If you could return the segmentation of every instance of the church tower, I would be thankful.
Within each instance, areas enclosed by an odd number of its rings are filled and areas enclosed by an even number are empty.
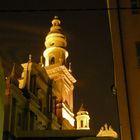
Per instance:
[[[78,112],[77,111],[76,122],[76,126],[77,130],[89,130],[90,129],[89,126],[89,122],[90,118],[88,113],[85,108],[83,104],[82,104]]]
[[[45,68],[49,76],[49,77],[52,81],[52,97],[50,97],[52,101],[52,109],[53,115],[54,113],[58,120],[58,121],[61,126],[61,129],[74,129],[74,122],[75,122],[73,110],[73,91],[74,87],[73,85],[76,81],[69,70],[66,66],[66,60],[68,56],[68,51],[66,50],[67,46],[67,43],[66,38],[64,34],[60,25],[61,25],[61,22],[57,16],[56,15],[52,21],[52,25],[50,29],[50,31],[46,37],[45,43],[46,49],[43,54],[45,58]]]
[[[67,45],[67,43],[65,35],[63,33],[61,26],[60,27],[61,22],[56,15],[52,21],[52,28],[51,26],[50,31],[46,37],[45,43],[46,49],[44,52],[45,62],[45,66],[49,66],[53,64],[65,65],[64,64],[66,63],[67,56],[68,58],[68,53],[66,49]]]

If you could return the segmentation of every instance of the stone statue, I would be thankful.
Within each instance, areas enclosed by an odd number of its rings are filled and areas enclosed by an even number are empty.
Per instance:
[[[118,136],[118,135],[112,128],[110,124],[109,128],[106,122],[104,125],[104,127],[103,125],[97,135],[97,137],[110,137],[117,138]]]

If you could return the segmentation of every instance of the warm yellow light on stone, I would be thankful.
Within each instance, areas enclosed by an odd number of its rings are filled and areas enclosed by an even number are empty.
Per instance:
[[[78,112],[77,111],[76,122],[77,123],[76,126],[77,130],[89,130],[90,129],[89,126],[89,122],[90,118],[88,112],[86,110],[83,106],[83,104],[82,104]]]
[[[56,56],[55,53],[56,55],[57,53],[57,57],[54,58],[56,58],[55,61],[57,63],[61,63],[61,58],[60,60],[62,52],[64,55],[64,59],[67,59],[68,57],[68,53],[65,49],[56,47],[50,47],[52,48],[48,48],[44,51],[43,55],[45,58],[45,66],[49,66],[50,58],[50,56]]]
[[[75,122],[74,118],[69,114],[71,113],[67,113],[69,112],[64,108],[62,108],[62,117],[69,121],[69,122],[74,128],[74,122]],[[73,115],[74,117],[74,114]]]
[[[53,64],[57,64],[64,65],[68,56],[68,53],[66,49],[65,48],[67,47],[67,43],[65,35],[63,33],[61,26],[60,27],[61,22],[58,18],[56,15],[52,21],[52,25],[50,29],[50,31],[46,37],[45,42],[46,49],[43,54],[45,58],[45,66],[48,66]]]
[[[97,137],[109,137],[118,138],[118,136],[117,131],[116,133],[110,125],[108,128],[107,122],[105,125],[101,127],[100,131],[98,132]]]
[[[53,46],[58,47],[66,47],[67,45],[66,39],[64,35],[60,33],[51,33],[49,34],[48,34],[45,40],[45,44],[46,48],[53,47]]]
[[[66,65],[66,60],[68,57],[68,51],[66,50],[67,44],[66,38],[62,30],[61,25],[60,27],[61,22],[57,16],[56,15],[52,21],[52,25],[50,29],[50,31],[47,35],[45,39],[45,43],[46,49],[43,54],[43,55],[45,59],[45,68],[48,75],[50,79],[51,79],[56,82],[54,82],[53,92],[57,99],[57,104],[56,115],[60,124],[65,126],[64,129],[68,128],[74,128],[75,118],[74,119],[73,106],[73,90],[74,86],[73,85],[76,81],[76,79],[75,79],[67,68]],[[63,121],[63,119],[66,120],[68,121]],[[61,105],[61,106],[58,105],[62,104]]]

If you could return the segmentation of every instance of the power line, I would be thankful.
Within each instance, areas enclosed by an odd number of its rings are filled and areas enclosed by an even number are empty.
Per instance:
[[[1,8],[0,13],[10,13],[8,12],[13,13],[18,13],[16,12],[21,13],[19,12],[23,13],[38,12],[52,12],[59,11],[57,12],[62,12],[66,11],[64,12],[69,11],[67,12],[72,11],[78,12],[83,11],[101,11],[116,10],[139,10],[140,8],[140,7],[133,8],[129,7],[120,7],[118,8],[63,8],[59,9],[61,8],[55,9],[2,9]]]

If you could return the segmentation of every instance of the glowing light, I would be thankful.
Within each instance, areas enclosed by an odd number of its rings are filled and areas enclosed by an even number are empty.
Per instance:
[[[76,117],[77,123],[77,130],[89,130],[90,129],[89,126],[89,122],[90,118],[87,111],[84,111],[83,108],[82,109],[81,111],[81,107],[82,107],[84,107],[82,106],[81,105],[79,112],[78,112]]]
[[[52,51],[53,52],[57,51],[64,52],[65,56],[65,58],[66,60],[68,56],[68,52],[64,49],[59,47],[49,47],[51,48],[47,48],[43,53],[44,58],[45,56],[46,61],[45,62],[45,66],[49,66],[49,55]]]
[[[59,33],[50,33],[52,34],[48,34],[45,41],[45,45],[47,48],[52,46],[49,44],[54,43],[57,47],[60,46],[66,47],[67,45],[67,43],[64,35]]]
[[[97,137],[109,137],[118,138],[118,135],[116,131],[114,131],[112,127],[111,128],[111,124],[108,128],[107,122],[105,125],[104,123],[104,127],[103,125],[97,135]]]
[[[63,118],[64,118],[69,121],[69,123],[73,126],[74,126],[74,122],[75,122],[74,118],[74,114],[66,107],[64,103],[62,103],[63,108],[62,109],[62,114]]]

